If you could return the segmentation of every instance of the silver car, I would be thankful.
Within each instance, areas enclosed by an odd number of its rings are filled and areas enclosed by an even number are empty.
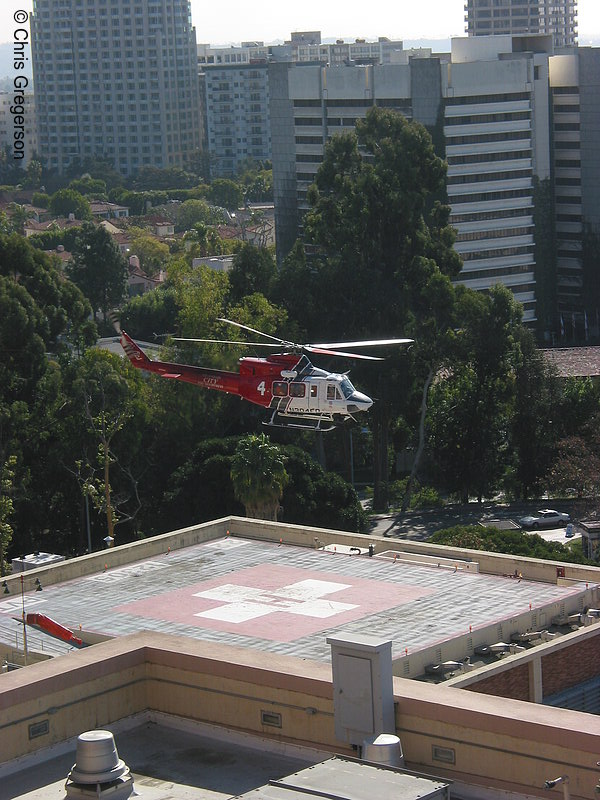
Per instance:
[[[522,527],[528,529],[549,528],[557,528],[565,526],[570,522],[570,518],[569,514],[560,512],[550,509],[544,509],[539,511],[534,515],[528,515],[519,519],[518,522]]]

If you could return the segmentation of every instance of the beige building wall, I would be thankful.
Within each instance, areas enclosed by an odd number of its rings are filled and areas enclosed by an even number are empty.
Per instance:
[[[281,745],[307,745],[326,752],[352,753],[346,744],[335,739],[331,671],[327,665],[161,634],[139,633],[7,674],[0,679],[0,764],[57,745],[86,730],[105,727],[139,712],[161,713],[263,737]],[[396,733],[400,737],[408,768],[437,775],[465,785],[494,788],[544,798],[544,780],[568,773],[572,800],[595,796],[600,719],[591,715],[463,691],[455,688],[394,679]]]

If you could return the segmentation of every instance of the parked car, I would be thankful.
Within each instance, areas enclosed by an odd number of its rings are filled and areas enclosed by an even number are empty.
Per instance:
[[[527,529],[548,528],[553,528],[566,526],[570,522],[570,518],[569,514],[563,513],[550,509],[543,509],[538,511],[535,515],[528,515],[519,519],[518,522],[522,527]]]

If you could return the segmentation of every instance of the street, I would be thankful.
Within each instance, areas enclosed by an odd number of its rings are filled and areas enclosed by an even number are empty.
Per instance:
[[[487,523],[491,520],[511,520],[515,522],[520,518],[528,514],[534,513],[541,508],[550,507],[559,511],[569,513],[575,522],[575,535],[578,535],[575,512],[575,501],[558,501],[539,500],[507,504],[485,503],[453,504],[442,507],[372,516],[371,521],[370,533],[384,537],[425,541],[437,531],[460,525],[473,525],[482,522]],[[538,533],[547,540],[564,543],[573,540],[566,538],[564,528],[533,531],[525,531]]]

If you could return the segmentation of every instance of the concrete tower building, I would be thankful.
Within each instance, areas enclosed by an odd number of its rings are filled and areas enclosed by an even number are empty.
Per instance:
[[[192,152],[200,147],[201,135],[195,30],[192,26],[189,0],[145,0],[137,4],[129,0],[34,0],[34,12],[31,18],[33,67],[39,130],[39,149],[48,166],[63,172],[73,161],[91,156],[105,156],[112,160],[116,169],[128,175],[145,164],[160,167],[183,166]]]
[[[205,86],[206,105],[204,111],[206,122],[208,146],[211,158],[211,177],[233,177],[247,160],[260,162],[271,158],[271,146],[269,112],[268,66],[266,59],[261,62],[233,64],[204,65],[200,76]]]
[[[552,36],[555,47],[574,45],[577,39],[576,8],[577,0],[466,0],[465,6],[466,16],[466,30],[469,36],[508,34],[547,34]]]

